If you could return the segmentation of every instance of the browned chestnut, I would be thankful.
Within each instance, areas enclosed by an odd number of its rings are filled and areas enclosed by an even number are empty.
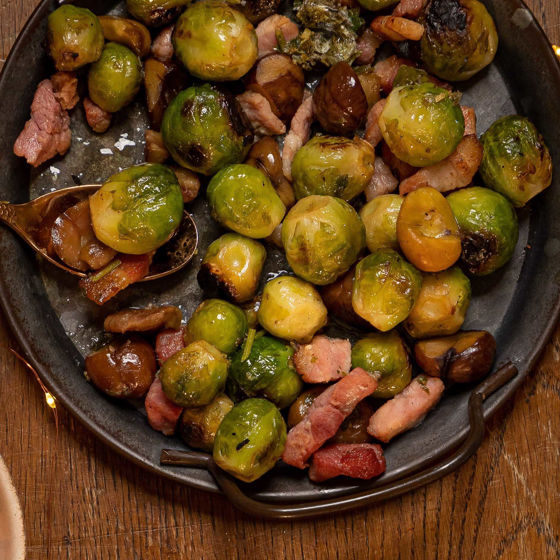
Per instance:
[[[367,115],[368,103],[364,90],[357,75],[347,62],[337,62],[323,77],[313,95],[313,103],[314,113],[324,130],[332,134],[343,135],[354,133],[363,123]]]
[[[248,77],[247,88],[257,92],[267,98],[274,113],[285,122],[289,122],[301,104],[303,97],[305,82],[304,74],[301,68],[295,64],[289,56],[280,54],[272,54],[260,60]]]
[[[156,370],[156,360],[154,351],[151,345],[143,339],[135,337],[131,337],[126,339],[114,341],[87,357],[85,361],[87,375],[95,386],[110,396],[118,398],[139,398],[146,394],[154,378]]]
[[[485,331],[464,331],[451,336],[420,341],[415,345],[414,353],[417,364],[426,374],[458,383],[464,383],[476,381],[488,374],[493,364],[496,347],[495,339],[491,334]]]
[[[175,174],[180,185],[184,203],[192,202],[198,195],[200,188],[200,179],[198,175],[192,171],[172,164],[170,167]]]
[[[372,438],[367,431],[370,419],[374,412],[373,406],[368,401],[361,401],[350,415],[346,418],[333,438],[328,443],[366,443],[372,440]]]
[[[145,161],[151,163],[163,163],[170,157],[169,153],[164,144],[162,136],[160,132],[146,128],[145,133],[145,144],[144,153]]]
[[[307,413],[314,400],[325,390],[326,386],[322,385],[319,385],[303,392],[294,402],[290,407],[287,419],[288,427],[291,428],[300,422]]]

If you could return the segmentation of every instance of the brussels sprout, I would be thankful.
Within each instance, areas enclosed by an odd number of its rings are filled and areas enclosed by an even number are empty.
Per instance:
[[[228,373],[228,367],[229,363],[225,355],[216,348],[204,340],[199,340],[188,345],[163,363],[159,373],[163,389],[168,398],[178,405],[185,407],[197,407],[207,405],[214,399],[219,392],[223,391]]]
[[[401,206],[403,202],[403,197],[395,194],[386,194],[375,198],[362,207],[360,212],[360,216],[364,224],[366,233],[366,243],[369,250],[373,252],[381,248],[399,249],[396,227],[397,221]]]
[[[244,361],[245,348],[238,350],[232,357],[230,372],[227,384],[228,393],[235,401],[244,396],[262,396],[272,401],[281,409],[290,405],[297,397],[301,391],[303,385],[301,380],[292,365],[293,348],[283,342],[268,336],[255,338],[248,356]]]
[[[393,5],[399,2],[399,0],[358,0],[360,5],[364,8],[368,10],[375,11],[380,10]]]
[[[404,324],[405,328],[409,334],[415,338],[425,338],[435,336],[441,336],[455,334],[461,327],[470,304],[471,294],[470,281],[457,266],[442,272],[424,275],[421,290],[416,302]]]
[[[325,285],[333,282],[348,270],[355,261],[365,245],[365,229],[356,211],[343,200],[329,196],[312,195],[300,200],[288,213],[282,225],[282,240],[288,262],[295,273],[302,278],[316,285]]]
[[[428,71],[442,79],[452,81],[466,80],[491,63],[497,51],[498,37],[494,21],[483,4],[477,0],[430,0],[424,19],[425,32],[421,40],[421,57]]]
[[[131,254],[143,254],[154,250],[165,243],[180,224],[183,214],[183,201],[180,188],[173,172],[161,164],[143,164],[128,168],[110,177],[98,191],[89,198],[92,224],[96,237],[105,244],[119,252]]]
[[[348,201],[360,194],[369,182],[373,174],[374,169],[375,151],[369,143],[359,138],[352,140],[343,137],[325,136],[315,136],[297,151],[293,160],[292,167],[293,188],[298,199],[311,195],[328,195],[338,197]]]
[[[422,282],[422,275],[415,267],[403,259],[398,253],[391,249],[379,249],[359,262],[356,268],[352,298],[352,304],[355,312],[380,331],[388,331],[407,318],[419,295]]]
[[[207,286],[217,287],[220,292],[237,302],[244,302],[250,299],[256,294],[266,256],[266,248],[259,242],[234,233],[227,233],[218,238],[209,246],[202,262],[198,278],[199,283],[204,290]]]
[[[177,21],[173,35],[173,44],[176,56],[193,76],[206,80],[218,81],[237,80],[249,71],[257,59],[257,37],[253,26],[244,15],[224,2],[212,0],[202,0],[190,6]]]
[[[225,354],[230,354],[238,348],[247,333],[247,319],[242,309],[228,302],[218,299],[209,299],[202,302],[197,308],[187,323],[185,337],[188,342],[192,341],[203,340],[211,344]]]
[[[379,398],[391,398],[402,391],[411,382],[412,372],[412,367],[404,344],[401,338],[394,330],[388,333],[371,334],[357,342],[352,349],[352,368],[359,367],[373,374],[380,374],[377,388],[372,396]]]
[[[281,276],[270,281],[265,285],[258,314],[258,320],[262,327],[272,334],[277,337],[302,343],[309,342],[315,333],[327,323],[327,310],[317,290],[310,284],[298,278],[290,276]]]
[[[178,434],[189,447],[203,450],[208,452],[212,452],[216,433],[219,426],[228,412],[233,408],[233,402],[230,398],[223,394],[218,394],[208,405],[197,408],[185,408],[180,417],[177,428]]]
[[[106,44],[99,60],[91,66],[88,75],[88,89],[91,100],[105,111],[113,113],[118,111],[130,103],[139,91],[142,81],[142,65],[138,56],[128,48],[118,43],[111,42]]]
[[[518,221],[517,216],[513,208],[506,198],[497,192],[481,187],[470,187],[456,191],[447,197],[460,229],[462,240],[462,252],[461,261],[469,273],[475,275],[488,275],[501,267],[512,258],[518,238]]]
[[[415,167],[423,167],[437,163],[452,154],[463,137],[465,125],[463,116],[459,103],[458,95],[428,82],[419,84],[403,86],[393,89],[379,118],[379,125],[384,139],[390,149],[398,158]]]
[[[207,196],[213,217],[223,225],[247,237],[258,239],[268,237],[281,222],[284,216],[286,209],[267,176],[261,171],[252,166],[245,164],[235,164],[227,167],[218,172],[211,180],[207,189]]]
[[[56,69],[60,71],[73,71],[89,63],[97,61],[100,57],[103,49],[104,39],[102,28],[97,16],[87,9],[67,4],[58,8],[48,15],[47,39],[49,52],[54,62]]]
[[[257,479],[273,468],[282,455],[285,445],[287,432],[285,422],[279,410],[270,402],[264,399],[252,398],[239,403],[225,416],[216,433],[214,444],[213,457],[216,464],[221,468],[244,482],[251,482]]]
[[[182,166],[205,175],[212,175],[225,166],[243,160],[250,146],[252,135],[242,122],[237,106],[229,96],[215,89],[209,83],[201,86],[193,86],[179,93],[166,109],[163,118],[161,130],[165,144],[174,160]]]
[[[528,201],[550,185],[552,181],[552,162],[550,154],[543,138],[533,124],[527,118],[516,115],[501,118],[494,123],[481,138],[484,152],[480,172],[484,182],[487,186],[499,192],[508,198],[515,207],[523,207]]]
[[[159,27],[171,22],[179,15],[183,7],[189,4],[193,0],[126,0],[126,6],[129,13],[135,18],[141,21],[148,26]]]
[[[404,64],[399,69],[393,81],[393,88],[397,87],[421,84],[422,83],[434,83],[434,81],[425,70]]]

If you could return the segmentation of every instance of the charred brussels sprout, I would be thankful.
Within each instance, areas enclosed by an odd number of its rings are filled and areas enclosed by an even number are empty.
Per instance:
[[[91,66],[88,75],[88,86],[89,96],[93,102],[106,111],[113,113],[118,111],[130,103],[139,91],[142,81],[142,66],[140,60],[136,54],[128,48],[117,43],[111,42],[106,44],[99,60]]]
[[[173,36],[173,44],[176,55],[192,75],[204,80],[220,81],[237,80],[249,71],[257,59],[257,37],[253,26],[244,15],[224,2],[213,0],[202,0],[190,6],[180,17],[176,24]]]
[[[229,394],[236,399],[245,397],[262,396],[273,402],[281,409],[287,407],[297,398],[302,389],[302,382],[292,365],[293,349],[288,345],[276,339],[265,335],[255,339],[250,350],[248,357],[244,360],[245,348],[238,350],[233,356],[227,385]]]
[[[97,61],[101,55],[104,43],[103,31],[97,16],[87,9],[67,4],[58,8],[48,16],[47,40],[49,52],[54,62],[56,69],[60,71],[73,71],[89,63]]]
[[[285,213],[285,207],[275,190],[269,178],[261,171],[252,166],[245,164],[235,164],[227,167],[218,172],[211,180],[207,189],[207,196],[213,217],[224,226],[248,237],[257,239],[268,237],[281,222]]]
[[[264,399],[251,398],[236,405],[225,417],[217,430],[214,443],[213,458],[217,465],[235,477],[245,482],[251,482],[257,479],[273,468],[282,455],[286,440],[286,424],[279,410],[270,402]]]
[[[431,274],[425,274],[419,296],[404,325],[409,334],[415,338],[425,338],[433,336],[441,336],[455,334],[461,327],[470,304],[471,294],[470,281],[457,266],[443,272]]]
[[[487,275],[498,269],[508,262],[512,256],[518,239],[518,221],[517,216],[512,206],[504,196],[492,190],[480,187],[470,187],[456,191],[447,197],[460,229],[462,241],[462,250],[461,261],[469,273],[475,275]]]
[[[359,0],[359,4],[364,8],[368,10],[375,11],[380,10],[393,5],[399,2],[399,0]]]
[[[414,84],[393,89],[379,118],[379,125],[384,139],[390,149],[398,158],[415,167],[423,167],[437,163],[452,154],[463,137],[465,125],[463,115],[458,100],[458,95],[431,83]]]
[[[90,199],[91,220],[96,237],[105,244],[119,252],[131,254],[144,254],[156,249],[167,241],[180,223],[183,215],[183,201],[179,185],[173,171],[160,164],[142,164],[124,170],[112,176]]]
[[[372,396],[379,398],[391,398],[402,391],[411,382],[412,368],[407,351],[401,338],[395,331],[379,334],[371,334],[357,342],[352,349],[352,368],[359,367],[373,374],[379,374],[378,385]]]
[[[352,303],[355,312],[380,331],[389,331],[407,318],[419,295],[422,282],[422,275],[415,267],[407,262],[396,251],[389,249],[379,249],[359,262],[356,268],[353,288]]]
[[[195,311],[188,322],[185,334],[187,341],[204,340],[212,345],[225,354],[230,354],[238,348],[247,333],[247,319],[242,309],[228,302],[218,299],[210,299],[202,302]]]
[[[198,280],[203,289],[209,286],[218,288],[218,291],[224,294],[233,300],[240,303],[249,300],[256,294],[266,256],[266,249],[261,243],[238,234],[228,233],[217,239],[209,246],[201,265]]]
[[[224,388],[229,364],[226,356],[213,346],[204,340],[199,340],[188,345],[163,363],[159,373],[163,389],[168,398],[178,405],[185,407],[196,407],[208,405]]]
[[[498,37],[494,21],[482,3],[477,0],[431,0],[427,8],[424,20],[425,31],[421,41],[421,57],[428,71],[442,79],[452,81],[466,80],[491,63],[497,51]]]
[[[165,144],[174,160],[182,166],[204,175],[212,175],[227,165],[243,161],[253,137],[243,123],[234,100],[224,93],[207,84],[200,86],[193,86],[179,93],[167,108],[164,114],[161,130]]]
[[[317,285],[325,285],[333,282],[351,267],[366,244],[364,227],[356,211],[347,203],[341,199],[329,196],[312,195],[301,199],[288,213],[282,225],[282,240],[288,262],[295,273],[305,280]]]
[[[523,207],[528,201],[550,185],[552,180],[552,162],[550,154],[543,138],[533,124],[527,118],[516,115],[501,118],[495,122],[481,138],[484,152],[480,172],[484,182],[487,186],[499,192],[508,198],[515,207]]]
[[[298,278],[290,276],[282,276],[272,280],[265,285],[258,314],[258,319],[261,326],[273,335],[285,339],[303,343],[310,341],[315,333],[327,323],[327,310],[317,290],[310,284]]]
[[[293,185],[297,199],[312,195],[328,195],[341,198],[348,201],[360,194],[369,182],[373,174],[374,168],[375,152],[369,143],[359,138],[352,140],[343,137],[325,136],[315,136],[296,152],[292,166]]]
[[[141,21],[148,26],[159,27],[171,22],[179,15],[184,6],[188,5],[193,0],[126,0],[126,6],[129,13],[135,18]]]
[[[188,408],[183,411],[179,419],[177,430],[179,435],[188,446],[192,448],[201,449],[208,452],[212,452],[214,445],[215,436],[218,428],[226,415],[233,407],[233,403],[230,398],[223,394],[218,394],[208,405],[197,408]]]
[[[376,197],[365,205],[360,212],[360,216],[364,224],[366,233],[366,242],[368,249],[372,252],[378,249],[383,248],[399,249],[396,226],[400,209],[404,199],[400,195],[392,194],[387,194]]]

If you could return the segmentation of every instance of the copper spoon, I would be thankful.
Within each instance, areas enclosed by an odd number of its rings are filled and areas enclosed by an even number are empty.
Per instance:
[[[52,264],[65,271],[79,277],[86,277],[86,273],[68,266],[48,254],[46,247],[42,244],[40,233],[43,225],[53,220],[71,206],[79,202],[99,189],[101,185],[97,184],[90,185],[74,186],[54,191],[22,204],[12,204],[0,201],[0,221],[11,228],[33,249]],[[192,258],[196,252],[198,241],[198,233],[194,220],[188,212],[184,211],[183,218],[177,230],[168,242],[157,250],[152,263],[149,274],[143,278],[141,282],[162,278],[176,272],[184,267]]]

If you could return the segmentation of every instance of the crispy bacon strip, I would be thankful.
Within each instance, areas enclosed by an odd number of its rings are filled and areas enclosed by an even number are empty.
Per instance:
[[[156,338],[155,349],[159,364],[162,364],[180,350],[185,347],[183,330],[166,329],[159,332]]]
[[[405,65],[410,66],[414,66],[413,62],[409,60],[397,57],[396,54],[386,59],[378,62],[374,65],[373,70],[380,80],[380,86],[385,94],[389,94],[393,87],[394,80],[401,66]]]
[[[401,0],[395,8],[392,13],[393,16],[404,17],[408,18],[415,19],[419,16],[425,7],[428,0]]]
[[[313,96],[307,90],[304,94],[304,99],[291,121],[290,129],[284,140],[284,144],[282,154],[283,171],[286,178],[291,181],[291,165],[296,152],[309,140],[311,126],[314,117],[313,108]]]
[[[376,147],[383,139],[382,133],[378,123],[379,118],[384,109],[387,102],[387,99],[382,99],[375,104],[369,111],[367,116],[364,139],[374,147]]]
[[[374,173],[364,192],[368,202],[376,197],[393,192],[397,189],[399,183],[392,173],[391,170],[383,160],[382,158],[376,157],[374,164]]]

